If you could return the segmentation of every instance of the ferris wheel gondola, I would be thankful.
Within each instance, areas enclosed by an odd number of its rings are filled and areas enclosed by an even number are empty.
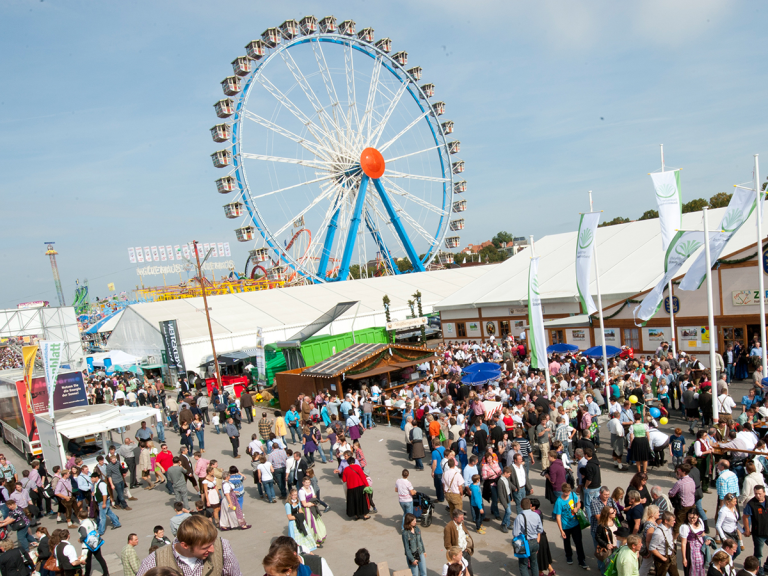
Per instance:
[[[461,148],[458,140],[447,141],[446,134],[453,134],[453,121],[441,119],[447,108],[445,101],[434,101],[435,84],[418,85],[425,73],[421,66],[408,66],[409,54],[402,49],[390,55],[392,43],[388,37],[376,41],[371,27],[358,28],[354,21],[309,16],[269,28],[245,47],[246,53],[231,61],[233,73],[221,82],[224,97],[213,105],[218,118],[225,119],[210,130],[215,142],[228,144],[211,155],[215,167],[230,170],[227,176],[216,180],[218,192],[237,196],[224,207],[228,218],[244,218],[236,232],[239,242],[262,242],[282,278],[318,282],[347,279],[353,266],[365,271],[377,255],[377,272],[383,266],[387,273],[400,274],[399,262],[406,257],[414,271],[423,271],[439,254],[443,243],[459,245],[456,235],[446,241],[447,233],[461,228],[450,224],[452,213],[466,210],[466,201],[457,204],[454,194],[466,190],[466,181],[459,190],[454,176],[464,171],[464,162],[454,156]],[[301,219],[303,233],[292,226]],[[264,261],[252,261],[263,268]]]

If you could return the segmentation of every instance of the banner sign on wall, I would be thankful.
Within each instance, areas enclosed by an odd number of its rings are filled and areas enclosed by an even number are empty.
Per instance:
[[[181,375],[186,375],[186,370],[183,357],[178,329],[176,320],[160,321],[160,329],[164,344],[169,369],[175,369]]]
[[[62,410],[80,407],[88,405],[88,398],[82,373],[78,371],[58,374],[53,395],[49,395],[47,382],[45,377],[38,377],[32,378],[29,384],[22,380],[16,382],[17,391],[21,402],[21,418],[18,422],[14,422],[14,426],[21,433],[25,434],[31,442],[39,441],[39,437],[35,418],[36,414],[50,413],[55,410]]]
[[[64,342],[58,341],[40,341],[46,381],[48,397],[52,398],[54,397],[57,380],[60,367],[61,353],[64,346]],[[49,402],[49,415],[53,420],[54,412],[54,402]]]

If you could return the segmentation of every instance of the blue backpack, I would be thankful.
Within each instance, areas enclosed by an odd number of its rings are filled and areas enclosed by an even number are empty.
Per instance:
[[[512,539],[514,557],[522,559],[529,558],[531,554],[527,536],[527,519],[523,512],[524,528],[520,534]]]

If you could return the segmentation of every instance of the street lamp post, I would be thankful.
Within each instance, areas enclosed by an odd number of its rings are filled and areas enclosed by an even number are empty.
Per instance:
[[[219,391],[222,391],[222,382],[217,357],[212,329],[211,321],[207,301],[206,290],[204,282],[202,268],[199,256],[198,247],[199,243],[197,241],[193,241],[198,278],[201,288],[207,322],[215,369],[217,384]],[[205,256],[206,260],[208,255]]]

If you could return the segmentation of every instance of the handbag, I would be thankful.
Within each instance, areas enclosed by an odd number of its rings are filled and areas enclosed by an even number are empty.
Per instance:
[[[580,508],[576,513],[576,518],[578,522],[581,531],[586,528],[590,526],[590,522],[582,508]]]
[[[361,436],[363,436],[365,429],[362,424],[357,424],[360,435]]]
[[[46,561],[42,569],[54,572],[60,572],[61,570],[57,565],[55,555],[51,555]]]
[[[527,535],[527,519],[523,512],[524,528],[522,532],[512,540],[514,555],[517,558],[523,559],[528,558],[531,556]]]

